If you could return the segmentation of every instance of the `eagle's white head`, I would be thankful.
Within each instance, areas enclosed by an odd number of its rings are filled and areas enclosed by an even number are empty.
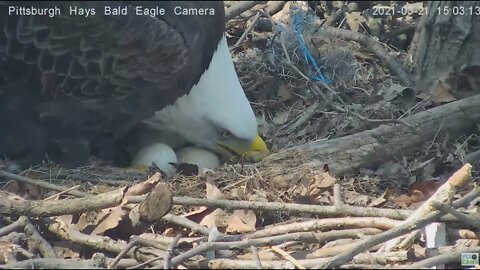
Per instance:
[[[179,98],[175,103],[158,112],[145,122],[151,126],[162,130],[166,130],[177,134],[195,145],[209,149],[224,155],[228,155],[232,153],[258,161],[268,153],[268,149],[265,143],[257,133],[257,120],[237,76],[225,36],[220,41],[208,68],[202,75],[197,84],[193,86],[189,94]]]

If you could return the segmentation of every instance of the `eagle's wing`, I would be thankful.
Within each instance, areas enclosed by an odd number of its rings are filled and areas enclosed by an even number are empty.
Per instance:
[[[66,130],[89,133],[93,136],[101,132],[121,135],[134,125],[186,94],[197,81],[207,67],[224,31],[224,16],[223,3],[218,1],[208,2],[159,1],[145,2],[134,1],[112,2],[81,2],[1,1],[0,6],[0,83],[0,95],[3,105],[0,114],[38,114],[37,120],[50,127],[47,133],[52,134],[52,126],[60,135]],[[17,15],[10,9],[21,8],[60,8],[61,15],[26,16]],[[215,8],[215,15],[182,16],[172,13],[175,6],[186,8]],[[165,14],[155,17],[135,14],[134,6],[165,8]],[[105,5],[113,7],[128,7],[128,15],[108,16],[103,15]],[[22,90],[6,86],[15,80],[28,80],[29,86]],[[95,15],[85,16],[69,14],[71,8],[86,10],[95,9]],[[28,113],[24,113],[21,104],[31,104]],[[36,116],[28,115],[32,120]]]

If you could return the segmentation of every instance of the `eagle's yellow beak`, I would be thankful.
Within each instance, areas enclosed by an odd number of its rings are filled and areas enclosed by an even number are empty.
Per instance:
[[[255,162],[259,162],[262,159],[269,154],[269,150],[266,144],[262,138],[257,134],[257,135],[253,141],[250,146],[250,149],[246,152],[245,157],[251,159]]]
[[[250,160],[254,162],[258,162],[262,159],[269,154],[269,150],[263,139],[259,135],[255,135],[257,136],[251,141],[241,140],[237,138],[227,139],[221,142],[217,143],[218,146],[217,151],[227,157],[231,157],[233,153],[248,160]]]

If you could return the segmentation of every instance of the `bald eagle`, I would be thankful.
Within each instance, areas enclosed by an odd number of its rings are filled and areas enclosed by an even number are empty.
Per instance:
[[[31,164],[47,158],[65,165],[75,166],[84,163],[91,154],[112,161],[124,151],[119,146],[146,127],[159,131],[165,140],[182,141],[225,155],[237,154],[258,160],[269,151],[257,132],[256,119],[236,74],[224,33],[224,7],[222,2],[180,1],[127,1],[115,2],[79,1],[45,2],[1,1],[0,6],[1,31],[0,36],[0,156],[25,161]],[[111,10],[119,11],[113,16]]]

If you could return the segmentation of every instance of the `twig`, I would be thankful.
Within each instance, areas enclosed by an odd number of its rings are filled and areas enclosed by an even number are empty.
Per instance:
[[[463,223],[476,229],[476,230],[480,230],[480,222],[458,211],[451,206],[446,204],[444,204],[437,202],[432,202],[431,205],[435,208],[441,211],[446,214],[448,213],[453,215],[454,216]]]
[[[471,180],[471,174],[472,166],[467,163],[460,169],[451,176],[443,185],[439,187],[433,195],[426,201],[412,214],[403,222],[406,223],[420,219],[424,217],[425,215],[435,211],[435,209],[432,205],[433,202],[447,203],[452,200],[454,194],[455,194],[459,187],[463,186]],[[399,238],[386,243],[387,250],[390,250],[397,246],[403,240]]]
[[[130,239],[130,241],[125,247],[115,258],[108,266],[108,269],[112,269],[115,268],[119,261],[137,244],[135,239]]]
[[[203,235],[208,236],[210,232],[210,229],[206,227],[192,221],[184,217],[174,215],[169,213],[162,217],[162,220],[173,223],[178,225],[189,229],[195,232],[197,232]]]
[[[164,257],[164,269],[172,269],[171,256],[172,258],[173,252],[174,250],[177,245],[179,240],[181,237],[181,235],[179,233],[173,240],[170,244]]]
[[[396,269],[395,267],[387,266],[374,265],[366,264],[346,264],[348,265],[343,265],[339,267],[342,269],[393,269],[391,268]]]
[[[183,197],[173,197],[173,203],[177,205],[200,206],[206,206],[214,208],[231,209],[245,209],[269,211],[280,211],[306,213],[329,217],[338,216],[386,217],[396,219],[405,219],[413,212],[410,210],[386,209],[367,207],[362,207],[346,205],[340,208],[333,206],[328,206],[310,205],[289,203],[271,202],[243,201],[206,199]],[[128,203],[137,203],[142,201],[144,197],[142,196],[132,196],[128,198]]]
[[[234,47],[238,47],[244,40],[248,34],[249,33],[250,33],[257,24],[261,14],[262,13],[258,12],[257,13],[253,19],[253,21],[252,22],[244,32],[237,42],[234,45]]]
[[[399,249],[405,249],[412,245],[415,241],[421,234],[420,230],[417,230],[412,232],[406,237],[402,241],[398,246]]]
[[[167,250],[168,246],[173,241],[173,237],[169,237],[156,234],[148,233],[144,233],[137,237],[137,241],[140,245],[153,247],[162,250]],[[204,237],[183,237],[179,239],[179,244],[189,244],[198,243],[202,241],[205,241],[207,239]],[[137,236],[133,236],[131,237],[135,237]]]
[[[343,113],[348,113],[353,115],[361,120],[365,122],[372,123],[381,124],[392,123],[401,124],[406,126],[410,126],[402,121],[395,119],[370,119],[363,116],[357,113],[342,107],[336,105],[332,102],[329,99],[318,86],[316,82],[314,82],[299,69],[291,60],[289,56],[288,51],[285,45],[283,38],[280,39],[281,46],[286,60],[286,64],[290,66],[293,70],[303,78],[313,87],[316,92],[326,103],[329,107],[336,111]],[[329,86],[321,82],[317,82],[319,84],[330,92],[339,100],[342,105],[346,106],[346,102],[340,97],[336,91]],[[271,16],[266,16],[271,20],[272,24],[277,25]]]
[[[9,173],[4,171],[0,171],[0,178],[11,179],[29,184],[49,189],[61,192],[65,191],[65,187],[64,187],[46,182],[41,180],[36,180],[26,177],[15,174]],[[79,197],[90,196],[91,196],[91,194],[79,191],[73,190],[72,190],[68,192],[68,194]]]
[[[257,269],[262,269],[262,266],[261,261],[259,257],[257,248],[255,246],[251,246],[252,260],[254,262],[256,270]]]
[[[123,241],[116,241],[107,236],[91,235],[85,234],[73,229],[58,221],[55,221],[48,218],[43,218],[42,220],[46,225],[50,232],[67,241],[86,246],[91,247],[97,250],[101,250],[119,254],[121,251],[126,249],[127,244]],[[155,249],[142,247],[140,248],[136,248],[134,253],[131,249],[127,254],[128,257],[138,259],[142,261],[147,261],[159,256],[163,256],[163,252]]]
[[[65,199],[54,201],[32,201],[22,200],[24,201],[10,199],[4,194],[0,194],[0,200],[2,200],[2,204],[0,204],[0,213],[7,214],[11,214],[41,217],[52,216],[56,216],[77,213],[82,213],[90,211],[108,208],[120,205],[124,196],[125,188],[121,188],[113,191],[97,195],[91,195],[86,197],[71,199]]]
[[[198,246],[177,256],[172,259],[172,266],[174,267],[194,256],[202,254],[212,250],[219,250],[237,248],[246,248],[252,246],[268,246],[275,245],[294,240],[303,242],[304,243],[320,243],[342,238],[354,238],[358,236],[360,230],[356,229],[354,230],[349,230],[333,231],[318,233],[306,232],[286,234],[277,236],[254,239],[247,239],[239,241],[227,242],[209,242],[201,244]],[[368,233],[378,233],[378,230],[361,230]]]
[[[299,269],[306,269],[306,267],[299,262],[299,261],[294,258],[289,254],[283,250],[275,246],[274,245],[271,249],[282,256],[287,260],[293,264]]]
[[[352,259],[355,255],[360,253],[372,247],[373,246],[402,235],[416,229],[419,229],[436,220],[440,218],[444,214],[439,211],[435,211],[425,215],[420,219],[415,219],[412,221],[405,223],[400,226],[390,230],[373,236],[368,239],[363,240],[358,243],[355,247],[340,254],[334,257],[327,262],[319,266],[321,268],[333,268],[338,267],[343,264]],[[477,197],[480,193],[480,188],[476,187],[470,192],[465,196],[472,200]],[[454,207],[458,207],[469,202],[468,200],[464,199],[459,199],[453,203]]]
[[[4,228],[0,228],[0,237],[6,235],[10,234],[10,233],[15,231],[18,229],[22,229],[25,225],[25,217],[20,217],[20,218],[8,225],[3,227]]]
[[[103,269],[105,268],[95,266],[94,262],[90,260],[65,259],[43,258],[37,258],[35,259],[31,259],[7,264],[0,266],[0,269],[12,269],[16,268],[25,269]]]
[[[459,239],[480,239],[480,231],[474,231],[463,229],[455,229],[447,228],[447,233],[449,237],[449,239],[454,239],[452,240]]]
[[[380,43],[372,38],[364,34],[355,32],[349,30],[337,28],[326,26],[321,28],[322,34],[326,34],[346,39],[355,41],[363,45],[370,51],[373,53],[385,63],[386,63],[389,68],[399,79],[403,85],[411,87],[414,84],[410,75],[398,61],[396,61]]]
[[[458,261],[461,256],[461,253],[479,253],[480,251],[480,247],[470,247],[468,248],[457,248],[449,253],[443,254],[429,258],[413,264],[404,267],[402,268],[415,269],[426,268],[430,268],[436,265],[445,264]]]
[[[41,253],[44,258],[57,258],[57,256],[53,247],[43,238],[35,227],[26,216],[22,216],[18,219],[21,219],[25,226],[24,230],[29,240],[29,241],[33,242],[36,249]]]
[[[406,223],[401,226],[392,229],[387,231],[373,236],[367,239],[361,241],[357,244],[351,249],[344,252],[330,259],[325,263],[318,266],[318,268],[337,268],[341,265],[351,260],[355,255],[359,254],[376,245],[405,234],[415,229],[418,229],[440,218],[443,214],[439,212],[433,212],[422,219]]]
[[[247,237],[252,239],[256,239],[271,236],[288,234],[294,232],[319,231],[326,231],[340,228],[345,229],[355,228],[357,234],[362,231],[366,234],[374,234],[380,231],[369,231],[372,230],[385,230],[393,228],[401,222],[384,218],[362,218],[354,217],[352,218],[335,218],[321,219],[297,223],[271,227],[244,235],[236,236],[228,236],[232,239],[240,239],[243,237]],[[344,230],[344,232],[348,232],[350,230]]]
[[[239,3],[228,8],[225,12],[225,21],[228,21],[233,18],[250,9],[259,4],[263,4],[267,2],[265,1],[246,1],[244,2],[239,2]]]
[[[166,245],[155,239],[152,239],[144,238],[148,236],[144,234],[143,234],[140,236],[133,235],[129,238],[132,240],[133,240],[139,245],[147,247],[152,247],[157,249],[166,251],[169,248]],[[173,242],[173,237],[172,240]]]
[[[80,185],[76,185],[70,188],[66,189],[65,190],[55,194],[44,199],[44,201],[53,200],[51,199],[57,198],[62,195],[68,193],[73,190],[77,189],[81,186]]]
[[[334,205],[335,207],[340,208],[344,207],[344,203],[342,194],[341,189],[339,184],[334,184],[333,190],[334,198]]]
[[[17,246],[13,248],[13,251],[16,253],[18,253],[25,257],[29,259],[32,259],[36,257],[37,256],[32,253],[28,251],[21,247]]]
[[[33,244],[34,242],[34,247],[39,250],[40,253],[46,258],[57,258],[56,254],[52,246],[43,238],[35,227],[26,216],[20,216],[16,221],[0,229],[0,236],[8,234],[18,229],[23,229],[26,235]]]

